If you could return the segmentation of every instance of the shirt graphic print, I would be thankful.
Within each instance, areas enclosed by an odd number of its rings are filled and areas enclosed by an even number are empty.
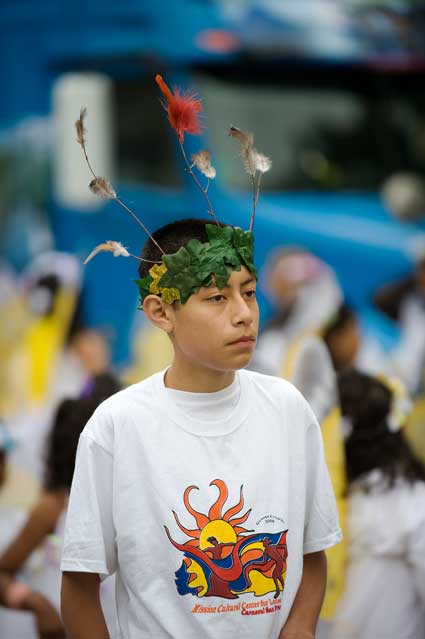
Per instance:
[[[178,543],[166,525],[164,527],[169,540],[182,557],[181,566],[175,571],[175,581],[178,593],[183,596],[192,595],[200,599],[215,597],[228,600],[239,600],[249,592],[262,599],[249,603],[241,601],[230,604],[195,604],[191,613],[216,613],[239,612],[243,614],[263,614],[275,612],[280,609],[285,582],[288,552],[286,543],[287,529],[274,533],[267,533],[249,529],[244,526],[249,519],[251,509],[246,510],[243,493],[243,486],[240,487],[240,497],[238,502],[234,504],[226,503],[228,498],[228,487],[222,479],[214,479],[209,485],[218,488],[218,496],[206,513],[198,512],[190,503],[190,493],[200,487],[192,485],[186,488],[183,495],[183,505],[194,521],[194,529],[189,529],[182,525],[177,513],[172,511],[178,527],[189,539],[183,543]]]

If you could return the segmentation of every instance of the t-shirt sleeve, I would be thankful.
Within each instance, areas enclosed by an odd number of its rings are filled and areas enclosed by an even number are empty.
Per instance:
[[[307,470],[306,491],[306,509],[304,535],[303,553],[307,554],[320,551],[335,545],[341,541],[342,535],[339,523],[335,497],[325,460],[321,430],[319,425],[311,412],[312,420],[306,434],[306,466]]]
[[[115,534],[112,507],[112,497],[113,459],[112,454],[99,444],[89,435],[83,433],[80,438],[77,452],[75,470],[70,495],[67,514],[61,565],[61,571],[98,573],[103,578],[115,572],[116,568],[116,557]]]

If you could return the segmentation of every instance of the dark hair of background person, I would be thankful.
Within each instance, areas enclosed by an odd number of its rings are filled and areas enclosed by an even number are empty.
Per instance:
[[[401,318],[402,304],[406,297],[410,294],[414,292],[417,285],[417,279],[420,272],[425,273],[425,256],[417,261],[414,273],[397,281],[387,283],[379,287],[377,291],[373,294],[373,303],[378,309],[393,321],[398,322]]]
[[[59,277],[55,274],[51,273],[38,278],[34,284],[33,289],[40,288],[46,289],[50,296],[49,303],[45,311],[45,316],[50,316],[53,312],[57,295],[61,287],[61,282]],[[66,333],[64,343],[68,346],[75,334],[83,330],[85,326],[83,318],[84,314],[83,309],[83,302],[81,293],[77,293],[75,307],[70,320]]]
[[[352,430],[345,443],[348,481],[352,482],[373,470],[382,470],[384,486],[392,487],[398,477],[402,477],[411,482],[418,480],[425,481],[425,469],[412,452],[401,431],[391,432],[388,426],[388,420],[392,402],[392,393],[389,388],[375,378],[351,369],[338,374],[338,385],[341,409],[342,415],[350,419],[352,426]]]
[[[69,346],[75,336],[86,328],[84,320],[83,301],[82,293],[78,293],[73,314],[70,322],[68,327],[65,339],[65,345]]]
[[[58,291],[60,287],[60,281],[58,276],[52,273],[50,274],[42,275],[35,281],[32,287],[32,293],[37,290],[44,289],[49,295],[49,299],[48,304],[44,310],[43,315],[47,317],[51,315],[53,311],[55,304],[55,298]]]
[[[350,324],[356,321],[356,315],[352,309],[346,304],[342,304],[323,329],[322,334],[325,343],[328,343],[329,341],[335,334],[344,329]]]
[[[186,245],[192,239],[196,239],[202,243],[208,242],[208,238],[205,227],[206,224],[215,224],[212,218],[204,219],[187,218],[173,222],[162,227],[152,234],[155,239],[165,254],[172,254],[178,251],[181,247]],[[142,250],[141,257],[152,262],[160,262],[162,259],[162,253],[149,237]],[[147,276],[152,265],[150,262],[140,262],[138,269],[139,277],[143,278]],[[229,226],[227,224],[219,223],[221,227]]]
[[[7,476],[7,472],[6,468],[8,453],[8,447],[6,441],[3,441],[0,445],[0,491],[6,480]],[[0,428],[4,422],[0,415]]]
[[[6,468],[7,454],[5,450],[4,449],[0,449],[0,489],[1,489],[6,480]]]
[[[342,304],[330,320],[326,323],[321,332],[323,340],[328,350],[334,369],[338,371],[349,369],[353,366],[360,347],[360,335],[357,317],[354,311],[347,304]]]
[[[373,303],[380,311],[392,320],[396,322],[399,321],[402,303],[406,296],[414,290],[414,279],[412,275],[397,282],[390,283],[382,286],[373,294]]]
[[[65,399],[59,405],[54,418],[53,423],[47,443],[47,451],[45,463],[44,482],[44,488],[51,491],[60,490],[69,490],[71,486],[75,463],[75,458],[80,434],[88,421],[101,402],[120,390],[119,382],[113,375],[106,373],[94,378],[92,388],[87,396],[76,399]]]

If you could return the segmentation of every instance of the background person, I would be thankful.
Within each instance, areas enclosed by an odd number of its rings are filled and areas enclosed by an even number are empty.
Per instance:
[[[263,287],[274,307],[275,314],[260,333],[257,348],[249,368],[266,374],[279,375],[288,350],[295,339],[304,333],[311,332],[317,329],[335,313],[342,301],[342,293],[334,273],[328,265],[305,249],[293,247],[276,250],[270,255],[266,263],[262,277]]]
[[[368,639],[381,637],[387,639],[421,639],[425,634],[425,470],[413,455],[400,430],[405,416],[398,406],[397,397],[385,384],[373,377],[352,370],[341,373],[339,380],[341,409],[351,431],[346,440],[346,456],[349,485],[347,528],[348,558],[344,593],[337,610],[333,626],[333,639]]]
[[[19,532],[3,551],[0,557],[0,603],[10,609],[33,612],[36,623],[36,628],[31,636],[27,634],[24,638],[52,636],[66,637],[59,614],[60,588],[60,577],[59,558],[68,499],[74,468],[77,445],[81,431],[97,406],[110,395],[119,390],[119,384],[113,376],[104,374],[95,378],[91,388],[84,398],[63,400],[58,408],[49,437],[45,465],[44,486],[39,498]],[[4,634],[16,632],[16,627],[11,623],[5,628],[9,616],[3,617],[0,612],[0,628]],[[109,620],[113,615],[113,610],[106,610]],[[33,563],[31,569],[24,570],[29,561]]]

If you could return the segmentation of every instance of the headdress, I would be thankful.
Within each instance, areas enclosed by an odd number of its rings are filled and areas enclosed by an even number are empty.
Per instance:
[[[203,243],[193,237],[174,254],[166,254],[142,221],[118,196],[112,185],[104,178],[97,175],[91,165],[87,154],[85,121],[86,109],[82,109],[76,122],[77,140],[81,147],[87,164],[93,177],[89,187],[94,194],[102,198],[113,200],[132,216],[161,253],[161,260],[152,263],[148,276],[136,281],[140,295],[140,309],[147,295],[154,294],[160,296],[167,304],[176,301],[186,302],[190,296],[201,288],[215,283],[219,289],[224,288],[232,272],[244,266],[256,276],[253,260],[253,230],[262,174],[271,168],[271,160],[253,147],[253,135],[231,126],[228,134],[239,141],[245,169],[250,176],[252,184],[252,210],[249,230],[231,226],[223,226],[218,221],[210,201],[208,192],[210,180],[215,178],[216,170],[212,165],[209,151],[201,150],[188,159],[184,146],[185,133],[197,135],[201,133],[200,115],[202,108],[201,102],[195,94],[182,91],[176,87],[172,92],[159,74],[155,79],[163,97],[162,105],[167,113],[169,122],[177,137],[187,171],[204,196],[211,222],[205,226],[208,241]],[[85,264],[101,251],[109,251],[115,256],[133,257],[140,261],[148,261],[131,253],[120,242],[109,240],[96,246],[87,258]]]

